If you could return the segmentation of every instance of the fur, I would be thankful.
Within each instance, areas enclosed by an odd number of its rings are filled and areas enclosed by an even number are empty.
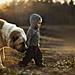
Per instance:
[[[21,52],[23,52],[27,46],[26,47],[26,42],[27,38],[25,33],[23,29],[19,27],[18,27],[14,24],[9,23],[6,21],[2,19],[0,19],[0,38],[1,38],[4,45],[5,46],[7,46],[17,50]],[[4,50],[2,50],[4,49],[0,50],[0,67],[4,68],[3,63],[2,65],[3,58],[1,57],[4,57]],[[2,53],[3,51],[3,55]]]
[[[24,41],[24,45],[26,46],[25,42],[26,43],[27,38],[25,33],[24,30],[22,28],[18,27],[15,24],[11,24],[11,23],[6,22],[7,21],[1,20],[2,22],[4,22],[2,27],[2,25],[1,34],[2,34],[2,37],[3,39],[6,42],[7,46],[12,47],[12,48],[19,49]],[[18,48],[18,46],[20,47]],[[19,46],[20,45],[20,46]]]

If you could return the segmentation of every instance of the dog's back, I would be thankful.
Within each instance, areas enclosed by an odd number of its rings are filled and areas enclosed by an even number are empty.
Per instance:
[[[2,28],[2,32],[1,30],[3,39],[6,39],[4,40],[8,41],[9,37],[10,34],[12,29],[16,27],[16,25],[14,24],[9,23],[5,23]]]

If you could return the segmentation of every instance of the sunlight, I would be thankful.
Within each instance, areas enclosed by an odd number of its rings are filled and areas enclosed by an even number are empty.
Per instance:
[[[54,4],[56,1],[57,0],[53,0]]]
[[[18,2],[22,0],[0,0],[0,5],[2,5],[6,3],[10,3],[10,2],[14,1]],[[25,2],[28,2],[30,0],[25,0]]]
[[[25,2],[29,1],[30,0],[25,0]]]
[[[0,0],[0,4],[4,4],[5,3],[13,1],[11,0]]]
[[[62,5],[64,2],[65,1],[67,1],[68,4],[71,0],[53,0],[54,3],[58,1],[61,2]],[[0,0],[0,4],[3,4],[7,2],[9,3],[10,2],[14,0]],[[25,0],[25,2],[29,1],[30,0]],[[21,0],[16,0],[18,2]],[[75,0],[73,0],[74,2],[75,5]],[[40,1],[42,0],[38,0]],[[43,0],[43,1],[44,1],[45,0]]]
[[[2,4],[6,2],[6,0],[0,0],[0,4]]]
[[[21,1],[22,0],[17,0],[17,2]],[[30,0],[25,0],[25,2],[29,1]]]
[[[0,4],[5,4],[3,3],[14,1],[12,0],[0,0]],[[18,2],[21,0],[16,0]],[[28,0],[25,0],[26,3]]]
[[[56,2],[60,2],[62,5],[64,2],[64,0],[59,1],[61,0],[53,0],[54,4]]]
[[[71,0],[57,0],[53,0],[54,3],[58,2],[56,1],[61,2],[62,5],[64,2],[65,1],[67,1],[68,4]],[[73,0],[74,2],[75,5],[75,0]]]
[[[56,1],[61,2],[62,5],[64,2],[65,1],[67,1],[68,5],[71,0],[57,0],[53,0],[54,3],[58,2]],[[0,5],[5,3],[9,3],[13,1],[13,0],[0,0]],[[14,0],[14,1],[18,2],[22,0]],[[23,0],[27,3],[29,0]],[[75,0],[73,0],[74,2],[74,6],[75,4]],[[37,0],[40,1],[42,0]],[[43,0],[43,1],[44,1],[45,0]]]

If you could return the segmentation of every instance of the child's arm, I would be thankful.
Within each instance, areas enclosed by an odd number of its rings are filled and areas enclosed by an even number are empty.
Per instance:
[[[31,30],[28,30],[27,35],[27,45],[30,46],[31,40],[33,37],[35,33]]]

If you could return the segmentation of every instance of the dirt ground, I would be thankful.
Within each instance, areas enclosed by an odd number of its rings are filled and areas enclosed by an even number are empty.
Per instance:
[[[36,67],[36,66],[34,62],[30,62],[27,67],[19,67],[17,64],[22,58],[24,54],[21,53],[16,50],[9,48],[5,47],[4,49],[6,57],[4,63],[4,65],[8,68],[4,70],[0,70],[0,75],[75,75],[75,45],[74,47],[75,42],[73,41],[74,39],[73,37],[72,39],[69,33],[67,34],[68,33],[64,33],[65,35],[65,40],[64,38],[60,38],[47,36],[41,36],[42,40],[41,41],[41,48],[40,48],[42,52],[43,56],[43,60],[42,58],[44,64],[47,66],[42,68]],[[2,43],[0,43],[0,46],[2,46]],[[73,33],[72,37],[74,35]],[[69,35],[70,37],[68,37]]]
[[[6,47],[4,48],[6,56],[6,58],[4,62],[4,63],[7,68],[6,70],[1,70],[0,74],[3,75],[51,75],[49,74],[54,75],[75,75],[75,47],[66,45],[66,43],[64,46],[64,43],[60,45],[54,45],[52,42],[52,45],[51,44],[50,48],[41,48],[41,49],[43,56],[43,63],[47,66],[43,68],[36,67],[34,63],[32,62],[29,63],[27,67],[19,67],[17,64],[21,59],[23,56],[24,55],[20,53],[13,49]],[[55,43],[56,41],[57,40],[60,42],[61,41],[57,39],[51,39],[52,41],[53,42]],[[54,46],[52,46],[53,44]]]

